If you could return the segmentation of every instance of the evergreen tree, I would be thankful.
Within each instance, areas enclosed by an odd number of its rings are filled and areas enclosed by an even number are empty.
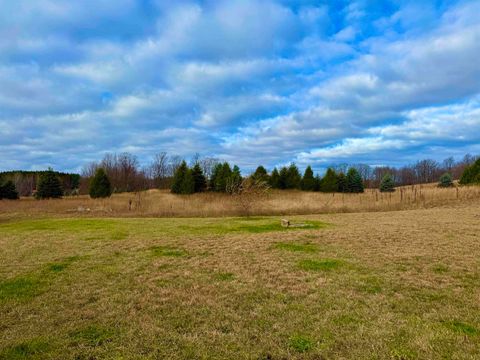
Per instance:
[[[197,162],[193,168],[191,172],[193,177],[194,183],[194,192],[201,192],[205,190],[207,184],[206,179],[203,173],[203,171],[199,163]]]
[[[270,176],[269,181],[270,186],[274,189],[278,189],[279,188],[279,184],[280,176],[278,171],[276,167],[275,167],[272,172]]]
[[[225,192],[227,189],[227,183],[232,175],[232,171],[228,162],[224,162],[221,166],[220,170],[218,174],[215,183],[215,191],[220,192]]]
[[[452,177],[450,173],[445,173],[440,177],[438,186],[440,187],[444,187],[444,188],[453,186],[453,182]]]
[[[284,190],[282,189],[287,189],[288,183],[288,177],[289,173],[287,167],[283,167],[280,169],[278,183],[278,188]]]
[[[90,183],[89,190],[89,194],[91,198],[103,198],[110,197],[112,193],[111,183],[104,169],[102,168],[98,168],[95,174]]]
[[[172,193],[179,194],[193,194],[195,185],[192,171],[188,167],[185,160],[183,161],[176,171],[174,175],[173,183],[171,189]]]
[[[333,169],[332,168],[328,168],[326,173],[322,180],[320,190],[323,192],[337,192],[338,190],[338,179],[337,175]]]
[[[187,170],[185,174],[184,179],[181,186],[181,194],[193,194],[195,191],[195,181],[191,169],[187,168]]]
[[[466,167],[460,179],[460,184],[464,185],[478,183],[476,184],[480,184],[480,158],[474,162],[471,166]]]
[[[302,177],[297,166],[293,163],[288,167],[287,188],[290,189],[300,189]]]
[[[347,173],[346,178],[346,192],[355,193],[360,193],[364,192],[364,187],[363,182],[361,176],[358,171],[354,168],[350,168]]]
[[[209,186],[211,191],[217,191],[216,188],[217,179],[221,176],[221,174],[223,166],[221,163],[217,163],[214,168],[210,179],[210,184]]]
[[[388,173],[384,175],[381,181],[379,188],[380,192],[394,192],[395,190],[395,185],[393,177],[392,178],[391,174]]]
[[[315,191],[317,192],[321,190],[321,186],[322,180],[320,176],[320,175],[317,174],[315,177],[314,190]]]
[[[342,172],[341,172],[337,175],[337,179],[338,191],[343,193],[347,191],[346,177],[344,173]]]
[[[16,190],[15,184],[10,180],[6,182],[6,183],[2,185],[0,183],[0,200],[3,199],[9,199],[14,200],[19,198],[18,192]]]
[[[269,178],[267,170],[262,166],[260,166],[262,165],[258,166],[254,173],[252,174],[252,178],[257,181],[260,181],[269,182]]]
[[[303,178],[301,182],[301,189],[305,191],[314,191],[315,189],[315,180],[313,172],[311,166],[307,166],[305,170]]]
[[[48,170],[43,173],[40,177],[39,182],[37,187],[36,198],[38,199],[55,198],[59,198],[63,196],[63,191],[61,183],[59,179],[55,173],[54,173],[53,169],[49,168]]]

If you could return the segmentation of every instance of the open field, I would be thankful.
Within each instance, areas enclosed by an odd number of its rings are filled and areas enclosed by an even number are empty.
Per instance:
[[[280,227],[279,217],[229,218],[81,218],[54,216],[21,218],[16,213],[4,214],[0,221],[0,359],[320,359],[337,358],[360,359],[480,359],[480,207],[476,201],[461,203],[452,198],[452,204],[443,207],[402,211],[306,215],[291,217],[295,221],[308,222],[307,228],[287,229]],[[11,203],[13,207],[42,203],[25,200]],[[111,204],[122,197],[113,197]]]
[[[127,193],[115,194],[109,199],[92,199],[87,196],[66,197],[62,199],[37,201],[32,198],[24,198],[20,201],[0,201],[0,216],[41,216],[46,215],[104,217],[210,217],[256,215],[288,215],[332,213],[345,212],[385,211],[426,208],[472,202],[478,202],[480,198],[480,186],[466,186],[447,188],[439,188],[434,184],[400,187],[393,193],[382,193],[377,190],[368,189],[362,194],[325,193],[296,191],[269,191],[266,197],[250,200],[246,210],[244,202],[236,196],[225,194],[208,192],[185,196],[172,194],[168,191],[151,190],[137,193]]]

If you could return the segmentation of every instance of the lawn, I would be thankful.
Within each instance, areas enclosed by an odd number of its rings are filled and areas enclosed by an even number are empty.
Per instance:
[[[386,359],[480,358],[480,208],[474,205],[392,212],[338,214],[292,217],[293,222],[306,222],[309,226],[289,229],[281,228],[280,217],[167,219],[141,218],[7,218],[0,225],[0,359],[319,359],[323,358]]]

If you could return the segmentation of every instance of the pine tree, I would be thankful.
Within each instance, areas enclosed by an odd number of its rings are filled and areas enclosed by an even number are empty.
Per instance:
[[[302,177],[301,176],[298,167],[294,164],[296,163],[292,163],[288,168],[288,172],[287,179],[286,188],[289,189],[299,189],[301,184]]]
[[[315,189],[315,180],[313,172],[311,166],[307,166],[305,170],[304,175],[301,182],[301,189],[305,191],[314,191]]]
[[[388,173],[384,175],[381,181],[379,188],[380,192],[394,192],[395,190],[395,185],[393,177],[392,178],[391,174]]]
[[[192,170],[187,167],[187,169],[181,185],[181,189],[180,194],[193,194],[195,191],[195,181],[192,172]]]
[[[480,158],[474,162],[471,166],[466,167],[460,179],[460,184],[464,185],[478,183],[476,184],[480,184]]]
[[[276,167],[272,170],[271,176],[270,174],[269,182],[270,186],[274,189],[278,189],[279,188],[279,184],[280,176],[278,171]]]
[[[0,183],[0,200],[3,199],[7,199],[14,200],[19,198],[18,192],[16,190],[15,183],[14,185],[13,181],[9,180],[5,184],[1,185]]]
[[[288,170],[285,166],[280,169],[278,183],[278,188],[284,190],[282,189],[287,189],[288,183]]]
[[[344,173],[342,172],[341,172],[337,175],[337,179],[338,191],[342,193],[343,193],[347,191],[346,177]]]
[[[59,198],[63,196],[63,191],[61,183],[59,179],[53,170],[50,168],[40,176],[39,182],[37,187],[36,198],[38,199],[55,198]]]
[[[444,187],[444,188],[453,186],[453,182],[452,177],[450,173],[445,173],[440,177],[438,186],[440,187]]]
[[[191,172],[193,177],[194,183],[194,192],[201,192],[205,191],[207,183],[206,181],[206,177],[204,176],[203,171],[199,163],[196,163]]]
[[[98,168],[95,174],[90,183],[89,190],[89,194],[91,198],[103,198],[110,197],[112,193],[111,183],[104,169],[102,168]]]
[[[217,191],[216,188],[217,179],[221,176],[222,169],[223,167],[221,163],[217,163],[214,168],[212,172],[212,174],[210,178],[210,182],[209,187],[211,191]]]
[[[338,180],[337,175],[333,169],[332,168],[328,168],[326,173],[322,180],[320,190],[323,192],[337,192],[338,190]]]
[[[194,183],[192,174],[190,170],[187,165],[186,161],[182,161],[181,165],[177,169],[174,175],[173,182],[171,189],[171,192],[177,194],[188,194],[193,193],[194,189]]]
[[[354,168],[350,168],[347,173],[346,180],[346,191],[352,193],[360,193],[364,192],[364,187],[363,182],[361,176],[358,171]]]
[[[321,190],[321,186],[322,180],[320,176],[320,175],[317,174],[315,177],[314,182],[315,180],[314,187],[314,191],[316,191],[317,192]]]
[[[262,166],[258,166],[254,173],[252,174],[252,178],[257,181],[269,182],[269,178],[267,170]]]

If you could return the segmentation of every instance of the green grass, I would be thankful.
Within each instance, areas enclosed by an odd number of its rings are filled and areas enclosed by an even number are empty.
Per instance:
[[[202,219],[53,219],[10,221],[0,225],[0,359],[214,359],[371,359],[393,359],[480,358],[480,323],[478,317],[479,269],[477,240],[469,222],[464,226],[437,218],[444,213],[432,212],[431,218],[422,218],[422,227],[409,226],[409,221],[416,225],[420,215],[402,212],[402,226],[392,225],[392,214],[371,214],[319,215],[312,228],[282,229],[279,217]],[[457,237],[450,244],[443,234],[445,226],[456,226]],[[435,269],[448,260],[448,269]],[[336,226],[327,226],[321,219],[328,219]],[[299,216],[292,222],[304,222]]]
[[[296,351],[302,353],[306,352],[312,349],[313,347],[313,343],[311,339],[305,336],[301,335],[293,335],[289,340],[289,346]]]
[[[116,333],[112,329],[97,325],[89,325],[89,326],[70,332],[69,335],[71,340],[74,345],[81,345],[93,347],[101,346],[106,343],[111,341]]]
[[[464,334],[470,336],[479,336],[480,334],[480,330],[473,326],[469,324],[459,321],[448,321],[450,322],[445,322],[445,326],[451,330],[457,333]]]
[[[183,257],[188,255],[188,254],[184,249],[172,247],[170,246],[155,246],[151,248],[152,253],[154,256],[163,257]]]
[[[314,253],[319,251],[318,246],[319,245],[306,243],[307,244],[288,242],[279,242],[273,246],[277,249],[294,252],[299,252]]]
[[[326,259],[318,260],[306,259],[298,262],[298,267],[303,270],[310,271],[330,271],[341,267],[344,263],[343,261],[335,259]]]
[[[235,277],[236,276],[232,273],[226,272],[221,272],[223,273],[219,273],[215,274],[215,278],[218,280],[223,281],[230,281],[234,279]]]
[[[22,343],[8,347],[1,351],[0,352],[0,360],[12,360],[35,359],[42,359],[44,354],[48,352],[50,348],[50,344],[46,341],[40,338],[22,342]]]
[[[21,276],[11,279],[5,280],[0,282],[0,302],[10,300],[18,300],[25,301],[30,300],[41,293],[44,289],[45,282],[41,279],[34,276],[28,275],[30,276]]]

